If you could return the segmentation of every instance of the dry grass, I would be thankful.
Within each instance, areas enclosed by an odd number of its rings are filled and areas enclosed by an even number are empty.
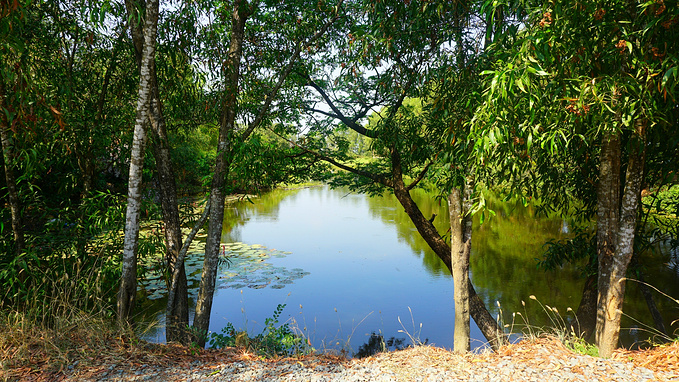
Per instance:
[[[673,372],[679,375],[679,342],[676,341],[671,343],[644,350],[638,350],[632,351],[624,349],[619,349],[614,352],[613,359],[624,361],[629,360],[638,366],[645,367],[653,371],[662,371]]]
[[[110,320],[102,316],[93,315],[74,308],[72,312],[66,317],[58,317],[49,323],[39,320],[29,314],[18,312],[5,313],[0,319],[0,375],[5,379],[17,374],[21,374],[35,370],[48,374],[60,372],[66,367],[76,361],[86,364],[93,362],[96,358],[116,350],[109,346],[115,342],[122,344],[129,341],[123,340],[134,336],[124,335],[114,327]]]
[[[113,322],[110,311],[106,303],[100,296],[102,277],[97,269],[82,271],[79,261],[71,273],[71,277],[67,274],[57,278],[43,277],[40,285],[36,285],[25,294],[32,296],[38,296],[29,301],[17,303],[19,307],[7,306],[0,310],[0,380],[23,379],[16,377],[36,370],[45,375],[56,374],[75,362],[89,364],[101,355],[105,355],[115,350],[109,350],[113,342],[130,343],[128,339],[136,337],[130,328],[119,329]]]
[[[453,371],[460,371],[473,370],[474,366],[485,365],[489,366],[494,365],[504,360],[521,363],[532,369],[543,369],[547,356],[564,359],[564,360],[581,355],[569,349],[556,337],[537,337],[501,347],[497,353],[487,351],[476,353],[457,354],[448,350],[426,345],[409,348],[404,350],[390,353],[383,353],[367,358],[363,362],[378,362],[393,371],[404,380],[410,380],[418,376],[419,370],[426,368],[434,368]],[[615,351],[613,359],[622,362],[630,362],[637,366],[644,367],[654,372],[671,372],[679,374],[679,341],[674,343],[645,350],[632,351],[621,349]]]
[[[109,329],[108,334],[86,329],[84,333],[75,329],[70,333],[51,333],[49,339],[37,330],[14,331],[13,336],[4,335],[0,347],[4,364],[0,376],[0,380],[25,380],[44,381],[58,379],[66,374],[69,365],[77,364],[71,375],[86,379],[97,375],[112,365],[120,365],[129,368],[145,365],[191,368],[195,360],[206,364],[215,363],[245,362],[256,359],[263,362],[280,363],[300,363],[306,367],[334,363],[347,363],[346,358],[327,355],[312,355],[295,358],[263,359],[250,352],[233,348],[214,350],[199,349],[175,345],[162,345],[131,341],[124,336],[117,336]],[[445,349],[427,345],[413,347],[400,351],[384,353],[351,362],[364,363],[378,362],[383,366],[395,371],[400,378],[407,380],[417,377],[418,370],[433,368],[461,372],[485,365],[489,367],[505,360],[522,363],[528,368],[544,369],[547,356],[565,359],[582,355],[572,352],[555,337],[541,337],[505,346],[495,353],[489,352],[457,354]],[[646,350],[632,351],[620,349],[613,354],[615,360],[645,367],[655,372],[670,372],[679,373],[679,342]],[[5,342],[12,337],[12,343]]]

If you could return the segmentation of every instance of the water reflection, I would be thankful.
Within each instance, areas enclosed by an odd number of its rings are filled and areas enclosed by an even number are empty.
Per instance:
[[[452,285],[449,271],[422,239],[401,207],[393,196],[370,197],[320,187],[300,190],[278,190],[249,201],[244,200],[228,207],[225,213],[222,241],[261,245],[292,253],[283,258],[270,258],[271,266],[303,270],[310,273],[281,289],[232,288],[220,289],[216,292],[210,330],[217,332],[230,321],[237,328],[259,333],[273,306],[284,303],[289,307],[283,314],[320,349],[347,343],[354,353],[361,348],[348,342],[366,337],[364,345],[369,349],[374,333],[395,341],[405,332],[415,333],[439,346],[452,347],[453,310]],[[561,315],[568,316],[567,308],[577,309],[584,281],[574,266],[548,272],[538,269],[536,259],[540,257],[546,240],[562,238],[569,233],[568,225],[556,216],[537,216],[530,207],[490,200],[496,216],[480,225],[475,221],[471,265],[472,279],[478,292],[494,316],[498,316],[516,330],[527,320],[534,327],[554,327],[554,314],[548,314],[545,305],[556,307]],[[621,339],[625,345],[646,337],[645,325],[653,324],[638,286],[628,282],[623,327],[636,327],[634,336],[623,330]],[[653,285],[672,296],[679,296],[678,273],[663,264],[671,261],[661,254],[649,254],[644,260],[646,275]],[[443,234],[449,226],[447,205],[420,190],[412,193],[425,216],[437,215],[433,225]],[[672,300],[658,296],[656,301],[670,331],[670,323],[679,317],[678,307]],[[472,325],[473,344],[479,346],[485,342],[478,328]]]
[[[354,356],[357,358],[365,358],[383,352],[402,350],[413,345],[407,344],[405,336],[399,338],[393,337],[385,340],[384,335],[372,332],[367,342],[359,346],[358,350]],[[424,343],[425,344],[427,343],[426,339]]]

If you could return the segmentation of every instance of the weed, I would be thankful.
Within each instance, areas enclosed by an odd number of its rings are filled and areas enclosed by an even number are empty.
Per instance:
[[[581,335],[577,333],[572,325],[562,316],[557,308],[541,303],[533,294],[529,298],[537,302],[550,321],[550,325],[546,327],[537,327],[531,324],[526,309],[526,303],[522,301],[524,312],[517,312],[513,313],[511,326],[505,324],[505,327],[510,327],[509,333],[513,332],[515,326],[522,327],[521,333],[523,338],[530,340],[536,340],[537,338],[546,336],[555,337],[568,348],[577,353],[585,355],[598,356],[598,348],[584,340]],[[516,323],[516,316],[519,316],[523,322],[523,324]],[[572,313],[574,311],[569,307],[566,311]],[[577,317],[573,318],[577,321]]]
[[[401,321],[400,317],[401,316],[397,317],[399,324],[401,324],[402,329],[397,331],[406,334],[409,338],[411,342],[412,346],[419,346],[428,343],[428,338],[423,343],[420,338],[422,327],[422,323],[420,323],[419,328],[416,328],[412,311],[410,307],[407,307],[410,313],[411,319],[411,323],[413,328],[413,332],[412,334],[407,331]]]
[[[578,336],[572,335],[564,339],[563,342],[566,347],[575,352],[584,355],[588,355],[594,357],[599,357],[598,347],[595,345],[590,343]]]
[[[235,347],[240,347],[254,352],[264,357],[290,356],[304,354],[309,354],[315,351],[308,340],[303,336],[294,332],[290,327],[289,323],[284,323],[279,326],[279,318],[287,304],[279,304],[271,317],[266,319],[263,331],[255,337],[250,337],[246,331],[237,331],[231,323],[227,323],[221,333],[211,333],[210,337],[213,348]]]
[[[6,307],[0,315],[0,370],[10,370],[25,367],[31,368],[42,367],[52,370],[58,370],[78,360],[81,364],[85,364],[105,354],[114,353],[118,349],[111,349],[112,342],[124,346],[130,344],[135,345],[129,340],[137,337],[133,329],[129,327],[120,329],[116,327],[110,314],[111,308],[105,298],[97,295],[92,289],[100,285],[99,274],[94,270],[88,273],[75,273],[70,277],[53,278],[45,276],[44,281],[45,285],[35,286],[28,290],[27,294],[38,293],[37,289],[50,293],[18,307]],[[93,286],[92,288],[82,288],[83,284]]]

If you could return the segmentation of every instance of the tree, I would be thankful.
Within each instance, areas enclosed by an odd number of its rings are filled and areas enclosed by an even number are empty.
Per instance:
[[[12,233],[14,240],[14,251],[18,257],[23,252],[25,244],[23,222],[22,224],[21,208],[15,172],[16,151],[14,147],[13,131],[21,120],[17,118],[18,114],[8,101],[8,96],[5,89],[5,78],[20,77],[20,73],[12,74],[6,66],[0,74],[0,117],[0,146],[4,167],[4,176],[7,187],[11,218]],[[12,5],[4,4],[1,9],[2,19],[0,26],[4,30],[19,29],[23,27],[21,20],[24,5],[17,2]],[[3,32],[0,52],[5,58],[4,62],[9,63],[8,56],[22,48],[22,41],[15,38],[11,35],[7,36]]]
[[[169,343],[175,341],[185,344],[189,344],[190,338],[186,330],[189,324],[188,291],[187,280],[183,260],[179,260],[179,252],[182,246],[182,238],[177,197],[176,184],[172,162],[165,118],[161,102],[155,58],[150,67],[151,93],[148,125],[150,129],[152,146],[156,163],[156,171],[158,175],[158,188],[164,223],[167,274],[172,276],[177,269],[178,275],[177,280],[169,275],[168,290],[170,296],[166,309],[166,338]],[[132,37],[138,67],[142,66],[142,57],[145,41],[141,23],[132,22],[129,26]],[[125,2],[129,20],[141,20],[136,4],[130,1]]]
[[[0,96],[3,102],[0,104],[3,114],[0,118],[0,148],[3,154],[4,171],[9,197],[9,202],[11,213],[12,229],[14,240],[15,252],[19,255],[23,251],[24,245],[24,233],[21,215],[21,207],[18,194],[16,177],[13,169],[15,158],[11,136],[11,130],[7,116],[11,115],[4,104],[5,96],[4,84],[0,78]]]
[[[454,242],[459,245],[453,251],[428,218],[424,216],[410,194],[432,170],[449,148],[447,139],[453,126],[435,122],[443,117],[443,106],[436,112],[432,105],[438,102],[437,83],[454,74],[452,68],[462,71],[465,63],[447,55],[445,44],[462,41],[461,25],[471,18],[468,11],[448,3],[414,2],[395,3],[379,1],[367,4],[364,17],[347,26],[349,32],[335,37],[338,46],[330,50],[338,54],[325,58],[326,69],[300,73],[318,98],[309,95],[305,108],[312,116],[312,128],[303,145],[320,158],[346,171],[331,181],[334,186],[347,185],[356,190],[378,194],[385,188],[392,190],[420,234],[449,270],[461,269],[456,283],[461,280],[463,287],[456,287],[460,301],[469,301],[469,308],[460,307],[459,328],[456,332],[456,349],[463,351],[469,348],[468,321],[464,314],[467,309],[494,349],[505,340],[501,330],[470,283],[465,277],[464,258],[468,253],[471,237],[466,220],[470,217],[463,209],[462,195],[471,196],[472,182],[465,188],[457,182],[451,203],[451,219],[459,229]],[[322,136],[331,130],[335,120],[371,141],[371,147],[378,157],[368,164],[349,165],[345,161],[348,157],[339,144],[333,152],[312,141],[314,136]],[[428,107],[427,113],[417,112],[412,102],[417,99]],[[453,266],[452,255],[461,260],[458,267]],[[371,114],[367,127],[360,122]],[[467,53],[466,44],[456,54]],[[334,79],[322,73],[338,73]],[[326,109],[315,106],[321,102],[326,104]]]
[[[302,53],[315,43],[339,17],[340,0],[335,8],[325,7],[326,14],[316,14],[311,20],[320,17],[325,19],[320,26],[303,23],[295,13],[292,14],[302,27],[298,30],[292,26],[292,36],[283,34],[283,38],[288,39],[285,44],[290,46],[287,62],[277,67],[274,76],[269,76],[270,87],[258,95],[263,98],[257,99],[253,107],[252,118],[242,129],[238,129],[236,117],[239,112],[243,112],[244,107],[237,102],[242,84],[241,63],[243,51],[246,46],[246,23],[257,11],[261,4],[257,1],[236,0],[230,13],[231,22],[230,42],[223,68],[225,89],[222,94],[219,136],[217,144],[217,154],[213,171],[208,204],[209,208],[208,230],[203,267],[193,326],[194,332],[200,335],[194,340],[203,347],[205,343],[205,335],[208,331],[213,297],[217,274],[219,249],[222,231],[226,188],[230,169],[239,142],[245,142],[257,127],[268,120],[271,106],[292,70],[297,66]],[[301,7],[292,11],[301,13],[313,11],[303,4],[293,4]],[[269,8],[260,15],[266,20],[270,18]],[[225,14],[226,9],[220,9],[219,13]],[[279,55],[277,61],[282,61]]]
[[[672,27],[679,19],[677,7],[658,3],[638,3],[630,1],[570,3],[559,1],[533,5],[526,20],[527,30],[508,37],[504,46],[497,45],[498,62],[489,72],[484,105],[477,110],[476,123],[480,146],[488,150],[478,157],[496,172],[497,179],[506,180],[518,195],[534,195],[565,208],[570,202],[563,199],[583,192],[568,181],[574,173],[581,174],[596,189],[595,205],[597,215],[598,289],[596,327],[596,341],[601,356],[610,357],[618,342],[626,272],[633,253],[641,187],[649,153],[665,145],[648,140],[665,134],[674,135],[669,123],[676,103],[674,89],[677,67],[677,31]]]
[[[144,45],[142,51],[137,105],[129,173],[128,188],[128,196],[123,254],[121,282],[118,294],[117,310],[118,320],[121,323],[127,322],[135,304],[137,284],[137,248],[139,233],[139,227],[142,173],[144,157],[144,149],[147,138],[145,127],[148,121],[153,88],[152,70],[154,63],[159,4],[158,0],[147,0],[144,24]]]

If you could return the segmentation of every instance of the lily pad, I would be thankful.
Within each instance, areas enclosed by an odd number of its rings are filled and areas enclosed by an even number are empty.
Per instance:
[[[301,278],[309,274],[300,268],[288,269],[284,267],[273,266],[268,260],[272,258],[282,258],[292,253],[268,248],[259,244],[250,245],[240,242],[220,243],[220,258],[225,259],[219,263],[219,289],[229,288],[240,289],[247,287],[254,289],[262,289],[269,286],[273,289],[282,289],[287,285],[294,283],[293,280]],[[201,277],[205,247],[205,243],[201,241],[196,241],[192,243],[185,259],[185,268],[189,285],[189,296],[194,299],[198,292],[197,288]],[[163,297],[167,294],[165,282],[161,274],[149,272],[149,279],[142,281],[140,287],[144,288],[149,299],[158,299]],[[204,238],[203,233],[197,238]],[[147,267],[153,267],[153,264],[148,264]]]

